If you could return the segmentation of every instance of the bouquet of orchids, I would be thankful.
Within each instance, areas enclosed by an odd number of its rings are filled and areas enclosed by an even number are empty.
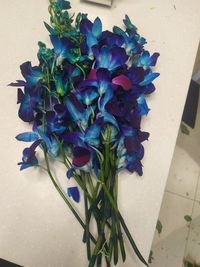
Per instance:
[[[32,125],[32,132],[22,133],[16,136],[17,140],[27,142],[33,142],[30,146],[24,149],[22,160],[19,164],[21,170],[31,167],[41,167],[46,170],[53,184],[82,227],[83,231],[83,241],[87,247],[88,266],[102,266],[104,260],[108,267],[113,263],[117,265],[120,254],[124,262],[126,258],[126,253],[123,235],[126,235],[134,251],[140,260],[146,265],[147,264],[136,245],[118,208],[118,175],[120,171],[126,169],[130,172],[142,176],[142,166],[141,161],[144,155],[144,149],[142,142],[148,139],[149,134],[140,130],[141,119],[143,115],[147,115],[149,109],[145,100],[145,96],[153,92],[155,88],[152,82],[159,74],[152,72],[152,68],[156,63],[159,54],[155,52],[152,56],[144,49],[145,39],[141,37],[127,15],[124,20],[124,29],[115,26],[112,31],[102,30],[102,22],[98,17],[92,23],[85,14],[79,13],[75,18],[69,14],[70,4],[67,0],[50,0],[49,8],[51,25],[44,23],[50,34],[50,38],[53,48],[47,48],[44,43],[39,42],[39,50],[37,55],[39,60],[38,66],[32,66],[30,61],[23,63],[20,67],[24,79],[10,84],[18,87],[19,118]],[[51,168],[52,160],[59,159],[66,167],[66,174],[68,179],[74,179],[78,186],[63,190],[53,175]],[[85,219],[81,218],[71,202],[80,202],[80,195],[84,197]],[[46,166],[41,165],[38,160],[36,154],[37,148],[43,151]],[[95,218],[96,228],[96,235],[91,234],[91,218]]]

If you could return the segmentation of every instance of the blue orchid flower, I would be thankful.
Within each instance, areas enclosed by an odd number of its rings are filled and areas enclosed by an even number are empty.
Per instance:
[[[91,109],[89,108],[85,109],[80,101],[78,101],[77,97],[73,94],[72,93],[65,99],[65,103],[70,115],[71,115],[72,120],[78,124],[81,128],[82,129],[86,129],[88,125],[88,121],[90,116],[92,113]]]
[[[94,45],[98,44],[98,40],[100,39],[102,32],[102,24],[101,20],[97,17],[93,23],[88,19],[87,18],[83,19],[82,20],[80,24],[80,32],[86,37],[86,41],[87,45],[89,51],[88,52],[89,57],[93,57],[92,48]]]
[[[30,88],[36,85],[39,81],[43,79],[43,75],[44,76],[41,68],[39,67],[32,67],[31,62],[30,63],[29,61],[24,63],[20,66],[21,72],[26,81],[26,87],[29,88]]]
[[[20,107],[18,113],[19,118],[20,118],[25,122],[32,122],[34,119],[34,111],[31,105],[31,98],[27,88],[25,88],[25,92],[19,91],[17,91],[21,93],[20,94],[18,98],[18,102],[20,105]]]
[[[106,46],[100,47],[96,45],[92,48],[95,60],[95,66],[99,68],[103,68],[109,70],[109,71],[113,71],[116,69],[125,65],[128,58],[124,48],[118,47],[114,47],[110,49],[110,48]]]
[[[71,41],[68,38],[64,37],[60,38],[55,35],[50,35],[51,43],[52,41],[54,51],[56,58],[56,65],[59,66],[62,64],[63,60],[67,60],[71,63],[73,64],[78,60],[79,56],[74,54],[72,50],[76,48],[75,47]]]
[[[106,69],[101,68],[97,70],[92,71],[95,73],[89,75],[89,77],[91,77],[94,79],[87,79],[80,83],[77,89],[77,96],[82,102],[88,106],[92,104],[94,100],[103,95],[108,89],[110,90],[114,90],[114,86],[111,82],[111,79],[109,71]]]
[[[58,156],[60,152],[59,145],[56,138],[53,136],[48,136],[39,128],[37,128],[38,135],[40,136],[40,137],[44,142],[46,146],[47,152],[52,159],[54,159]]]
[[[118,158],[118,168],[125,168],[129,171],[138,173],[138,175],[142,176],[142,166],[141,161],[144,155],[144,147],[140,143],[148,139],[149,135],[149,134],[145,132],[141,132],[140,130],[129,127],[131,126],[127,126],[122,128],[123,135],[120,140],[118,146],[117,152]]]
[[[62,10],[66,10],[71,8],[70,2],[65,0],[57,0],[54,5],[58,8],[56,9]]]
[[[107,90],[105,94],[99,99],[99,111],[101,111],[97,114],[97,118],[99,118],[103,117],[104,121],[105,122],[109,123],[114,126],[115,126],[118,131],[119,129],[119,125],[115,117],[108,112],[107,113],[106,107],[107,103],[112,99],[113,95],[113,94],[112,90]]]
[[[22,162],[19,162],[18,165],[21,165],[20,170],[22,170],[26,169],[30,167],[36,166],[38,165],[38,161],[35,155],[36,151],[35,151],[37,147],[41,144],[42,140],[38,140],[36,141],[29,147],[24,149],[23,152]]]
[[[113,29],[114,33],[118,35],[123,37],[125,44],[125,48],[126,52],[129,56],[133,56],[142,52],[143,48],[143,43],[145,42],[140,43],[140,38],[134,33],[135,34],[130,36],[120,28],[116,26]]]
[[[19,109],[18,114],[21,119],[26,122],[32,122],[34,119],[34,110],[38,108],[39,108],[41,98],[42,88],[43,74],[41,68],[42,67],[32,67],[31,62],[25,62],[20,66],[22,74],[26,81],[19,80],[18,79],[16,83],[11,83],[10,86],[13,86],[24,87],[24,91],[20,88],[18,88],[18,96],[17,103],[21,105]]]
[[[20,89],[18,89],[18,99],[17,103],[20,104],[18,114],[21,119],[26,122],[32,122],[34,119],[34,115],[36,110],[40,110],[41,108],[42,86],[40,82],[39,82],[34,86],[30,88],[26,87],[25,86],[24,92]]]
[[[103,125],[104,121],[103,117],[100,118],[93,122],[93,124],[86,129],[85,132],[71,132],[65,133],[62,135],[62,139],[67,142],[75,145],[84,146],[82,147],[89,145],[87,146],[94,147],[92,146],[98,147],[100,142],[100,137],[101,129]]]
[[[139,67],[144,67],[142,68],[147,69],[156,65],[157,61],[158,58],[160,54],[158,53],[154,53],[151,57],[150,54],[148,51],[144,51],[141,56],[137,57],[139,58],[137,59],[133,62],[133,65]]]
[[[122,47],[124,43],[124,38],[121,36],[112,32],[107,30],[108,31],[103,31],[100,39],[100,42],[102,46],[107,46],[110,50],[113,47]]]
[[[125,15],[125,19],[123,21],[125,25],[127,30],[130,30],[136,33],[137,31],[137,29],[135,25],[133,25],[128,15]]]
[[[62,77],[58,75],[56,76],[55,77],[56,91],[58,95],[62,96],[66,95],[69,91],[68,79],[65,75],[65,77]]]
[[[49,135],[54,133],[59,135],[63,133],[66,129],[65,121],[63,121],[55,111],[47,111],[44,118],[45,118],[45,132]]]

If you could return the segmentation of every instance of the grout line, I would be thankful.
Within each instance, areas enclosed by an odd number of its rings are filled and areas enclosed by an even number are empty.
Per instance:
[[[180,197],[188,200],[194,201],[198,203],[200,202],[200,201],[195,199],[196,198],[191,198],[177,193],[167,190],[164,191],[167,193],[172,194]]]
[[[197,183],[195,191],[194,199],[192,208],[191,215],[193,221],[193,216],[195,204],[197,200],[196,201],[197,192],[199,184],[200,178],[200,174],[199,174]],[[188,246],[189,239],[191,230],[191,227],[192,221],[189,223],[188,235],[187,233],[185,248],[184,251],[184,257],[186,257],[186,254]]]

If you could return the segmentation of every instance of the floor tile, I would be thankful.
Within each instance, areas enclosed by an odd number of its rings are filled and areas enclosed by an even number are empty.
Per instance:
[[[188,258],[192,259],[195,262],[199,264],[200,264],[200,203],[196,202],[194,207],[194,211],[192,217],[193,220],[192,221],[190,227],[189,237],[188,240],[185,253],[185,257]]]
[[[185,215],[191,215],[193,203],[193,201],[177,196],[173,194],[169,193],[166,192],[164,196],[163,200],[159,217],[159,219],[161,222],[163,227],[162,229],[162,233],[159,235],[156,230],[154,241],[154,244],[161,241],[163,239],[175,232],[179,229],[185,227],[187,227],[187,224],[184,218]]]
[[[181,195],[190,199],[194,199],[200,168],[198,164],[190,155],[185,149],[179,146],[176,146],[169,174],[168,181],[167,180],[166,190]]]
[[[153,254],[154,259],[150,267],[182,267],[182,265],[184,254],[185,245],[188,232],[188,224],[183,217],[186,215],[191,215],[193,203],[191,200],[177,196],[173,194],[165,192],[163,201],[159,217],[163,227],[162,231],[160,235],[159,235],[156,230],[152,248]]]
[[[189,130],[189,135],[186,135],[179,131],[173,159],[169,174],[169,176],[159,218],[163,226],[162,234],[161,232],[160,236],[156,230],[155,233],[152,249],[154,258],[150,267],[183,267],[183,263],[184,257],[190,259],[192,263],[200,264],[200,100],[199,103],[195,129],[188,128]],[[192,222],[186,222],[184,218],[185,215],[192,216]],[[195,198],[196,201],[190,200]]]
[[[163,239],[155,245],[152,248],[153,254],[153,258],[152,263],[149,267],[182,267],[183,263],[183,258],[185,246],[185,243],[187,235],[188,228],[187,227],[183,227],[176,230],[170,234],[164,239]]]

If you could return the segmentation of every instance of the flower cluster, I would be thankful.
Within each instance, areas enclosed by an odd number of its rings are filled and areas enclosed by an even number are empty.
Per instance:
[[[103,30],[101,20],[97,17],[93,22],[88,19],[87,14],[78,14],[75,19],[67,13],[71,3],[64,0],[50,1],[51,26],[45,23],[46,27],[50,34],[52,48],[47,48],[44,43],[39,42],[38,58],[39,62],[38,66],[32,66],[30,62],[26,62],[20,66],[24,80],[18,80],[10,85],[19,87],[18,92],[19,115],[20,119],[33,125],[32,132],[22,133],[17,136],[18,141],[33,142],[31,146],[24,149],[22,160],[19,164],[22,170],[26,168],[40,165],[36,156],[36,149],[41,148],[47,156],[53,159],[61,156],[68,167],[67,178],[78,177],[82,174],[92,174],[98,181],[103,168],[105,180],[109,175],[109,168],[113,169],[115,174],[124,169],[142,175],[142,166],[141,161],[144,155],[143,141],[148,140],[149,134],[140,130],[142,116],[147,115],[149,111],[145,98],[156,89],[152,82],[159,74],[152,71],[159,56],[158,52],[151,55],[144,48],[146,40],[139,35],[136,28],[131,22],[127,15],[124,20],[124,29],[115,26],[112,31]],[[72,187],[67,190],[69,196],[78,202],[80,198],[78,187]]]

